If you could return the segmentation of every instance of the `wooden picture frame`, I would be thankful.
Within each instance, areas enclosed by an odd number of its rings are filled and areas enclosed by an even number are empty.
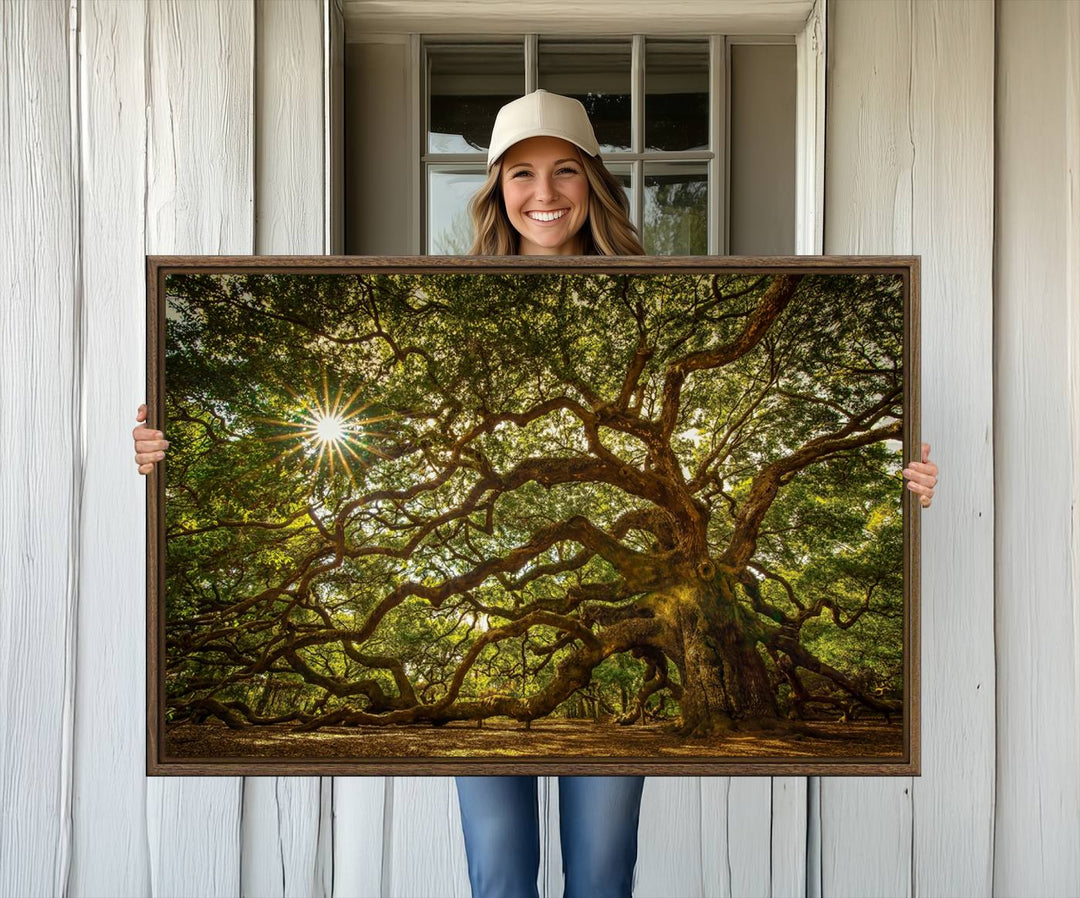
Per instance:
[[[147,479],[147,773],[153,775],[414,774],[919,775],[919,504],[898,472],[919,454],[919,257],[267,257],[147,256],[147,425],[164,431],[171,448]]]

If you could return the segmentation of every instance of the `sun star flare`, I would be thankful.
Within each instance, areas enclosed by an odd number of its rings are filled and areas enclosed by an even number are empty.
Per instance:
[[[318,418],[315,428],[318,439],[325,443],[332,443],[340,441],[346,434],[345,422],[338,415],[326,415]]]

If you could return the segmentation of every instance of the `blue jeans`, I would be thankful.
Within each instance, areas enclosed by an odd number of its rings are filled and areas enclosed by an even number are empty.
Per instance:
[[[559,776],[559,810],[564,879],[564,898],[630,898],[637,851],[637,833],[644,776]],[[537,776],[458,776],[456,781],[467,855],[472,898],[538,898],[539,838]]]

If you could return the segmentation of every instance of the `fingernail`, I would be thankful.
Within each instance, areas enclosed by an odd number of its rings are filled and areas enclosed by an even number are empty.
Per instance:
[[[156,457],[159,459],[163,459],[164,457],[164,452],[160,451],[156,453]]]
[[[166,449],[167,448],[170,446],[170,443],[167,439],[165,442]]]

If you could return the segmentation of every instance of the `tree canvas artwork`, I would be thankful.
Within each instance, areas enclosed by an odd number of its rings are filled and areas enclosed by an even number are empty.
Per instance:
[[[167,459],[151,477],[148,626],[148,768],[155,773],[733,773],[918,773],[917,506],[900,475],[905,455],[917,458],[917,259],[436,259],[148,257],[151,422],[171,440]]]

